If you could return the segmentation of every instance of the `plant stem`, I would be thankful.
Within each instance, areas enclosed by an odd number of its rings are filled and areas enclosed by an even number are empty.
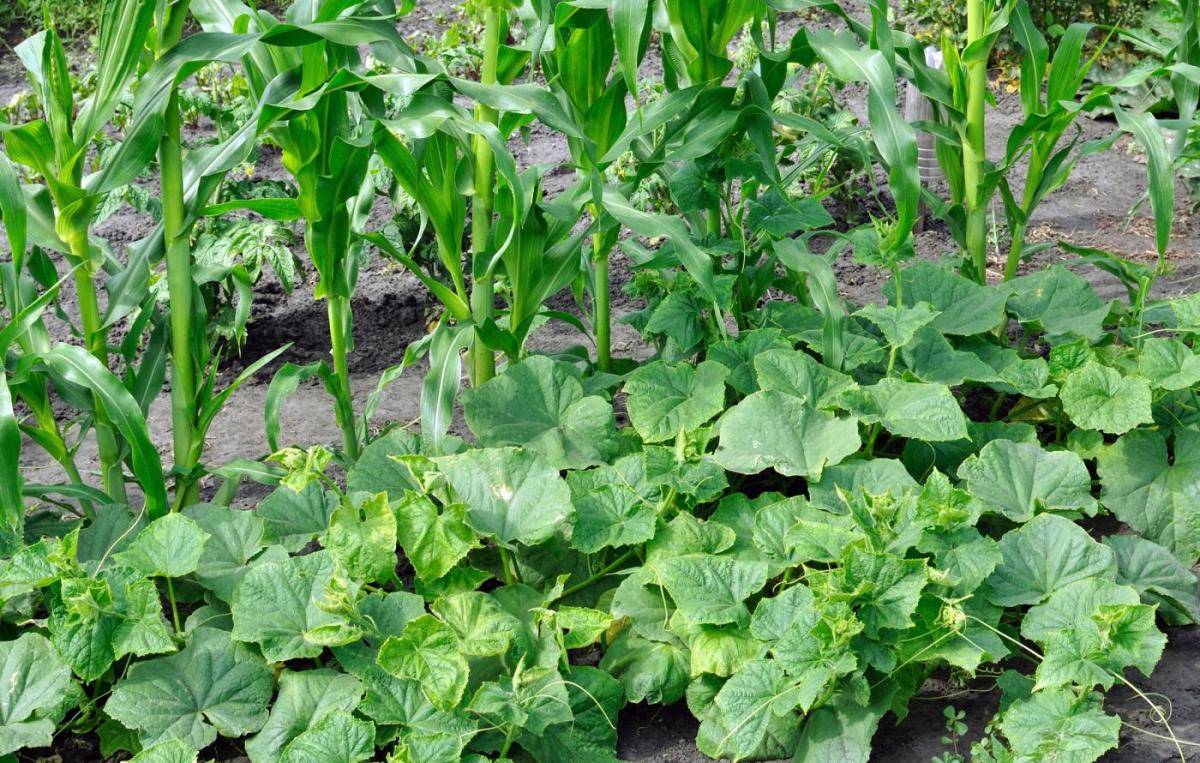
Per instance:
[[[499,758],[504,759],[506,758],[516,735],[517,727],[511,725],[507,728],[504,741],[499,753]]]
[[[491,231],[494,200],[495,166],[492,149],[484,136],[474,136],[475,167],[474,200],[472,211],[472,246],[473,278],[471,300],[472,315],[477,326],[491,318],[494,310],[494,277],[486,261],[489,255],[488,242]],[[480,82],[486,86],[497,82],[501,27],[500,11],[496,3],[489,3],[485,13],[485,29],[484,54]],[[485,383],[495,375],[495,358],[493,353],[483,342],[477,330],[471,350],[471,379],[474,387]],[[483,104],[476,104],[475,121],[495,124],[498,116],[495,110]]]
[[[1018,223],[1013,226],[1011,233],[1011,240],[1010,247],[1004,271],[1004,281],[1008,281],[1015,277],[1023,254],[1025,239],[1025,232],[1026,228],[1025,224]]]
[[[350,461],[356,461],[360,451],[347,358],[350,344],[350,302],[347,297],[330,294],[328,298],[327,307],[328,321],[331,344],[331,351],[338,388],[336,403],[336,416],[343,435],[343,448]]]
[[[721,216],[719,203],[708,210],[707,215],[707,233],[712,236],[717,237],[721,236]]]
[[[83,263],[75,271],[74,277],[81,319],[81,325],[87,350],[104,366],[108,366],[108,355],[106,338],[104,334],[95,282],[95,266],[92,261],[86,226],[76,228],[69,233],[67,243],[74,258]],[[127,499],[121,454],[121,445],[99,398],[94,397],[94,420],[104,488],[106,493],[117,503],[127,503]]]
[[[196,398],[195,362],[192,353],[193,334],[204,328],[193,325],[193,288],[192,257],[185,219],[180,118],[177,92],[171,92],[165,116],[165,130],[159,149],[163,210],[163,230],[169,297],[171,336],[171,390],[173,453],[176,469],[188,476],[178,477],[172,510],[177,511],[199,500],[199,486],[191,474],[198,462],[200,449],[196,447]]]
[[[967,83],[966,140],[963,144],[966,220],[966,251],[970,275],[980,283],[986,283],[987,247],[986,204],[982,197],[983,165],[986,158],[985,109],[987,86],[987,56],[967,63]],[[967,46],[984,37],[985,13],[984,0],[967,0]]]
[[[241,476],[237,476],[226,479],[217,490],[210,503],[215,505],[228,507],[236,495],[242,480]]]
[[[511,585],[516,582],[519,582],[512,557],[509,551],[502,545],[497,545],[503,575],[506,585]]]
[[[565,589],[556,602],[585,589],[617,570],[624,564],[634,556],[634,550],[628,550],[600,571],[584,580]]]
[[[176,596],[174,591],[172,578],[167,577],[166,582],[169,600],[171,608],[174,627],[177,635],[182,635],[183,630],[177,605]]]
[[[597,366],[599,371],[608,373],[611,369],[611,319],[610,296],[610,270],[609,253],[604,243],[602,233],[598,230],[593,236],[593,265],[595,273],[594,288],[594,315],[593,319],[597,356]],[[598,220],[600,210],[593,208],[593,214]]]

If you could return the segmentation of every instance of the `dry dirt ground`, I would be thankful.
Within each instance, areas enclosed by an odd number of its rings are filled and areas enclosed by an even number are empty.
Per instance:
[[[1140,259],[1153,258],[1153,231],[1144,208],[1130,215],[1145,191],[1145,166],[1124,140],[1111,152],[1083,160],[1067,185],[1043,204],[1031,225],[1031,238],[1099,247]],[[379,373],[400,360],[406,346],[425,333],[432,302],[417,279],[376,258],[365,268],[354,302],[354,350],[351,360],[354,391],[361,400],[374,389]],[[930,681],[901,724],[886,717],[877,734],[873,761],[926,761],[945,752],[942,709],[949,703],[966,712],[970,732],[960,751],[982,733],[999,700],[990,680],[983,678],[964,688]],[[244,365],[287,342],[294,343],[280,361],[308,362],[328,356],[324,305],[312,301],[310,279],[289,295],[267,278],[256,292],[248,343],[237,365]],[[1148,695],[1171,704],[1173,726],[1188,759],[1200,760],[1200,629],[1172,629],[1164,658],[1151,678],[1131,677]],[[619,753],[624,760],[681,763],[707,760],[693,745],[697,724],[682,704],[670,707],[631,706],[621,715]],[[267,451],[262,414],[267,388],[275,364],[234,394],[209,433],[205,461],[216,465],[240,457],[259,457]],[[1125,720],[1121,751],[1105,758],[1114,761],[1178,761],[1174,745],[1150,734],[1162,734],[1144,703],[1120,687],[1110,693],[1108,706]],[[333,443],[337,430],[329,401],[319,384],[302,385],[282,412],[283,444]],[[1181,199],[1170,257],[1174,271],[1157,287],[1161,296],[1193,292],[1200,277],[1200,228]],[[546,184],[549,196],[571,183],[566,143],[543,128],[535,128],[528,139],[512,144],[518,163],[556,165]],[[422,367],[414,367],[387,389],[375,420],[377,424],[416,421]],[[875,270],[844,259],[836,265],[843,296],[861,302],[879,300],[882,281]],[[148,219],[123,211],[96,232],[110,240],[118,254],[150,230]],[[456,4],[445,0],[422,0],[414,14],[403,22],[406,32],[438,34],[439,25]],[[1020,116],[1015,97],[1002,92],[988,122],[989,145],[996,151]],[[953,254],[953,244],[944,230],[932,225],[916,240],[920,256],[935,258]],[[13,53],[0,48],[0,103],[25,85]],[[572,328],[550,325],[534,337],[535,348],[545,351],[586,341]],[[51,482],[60,478],[52,464],[31,446],[22,451],[23,470],[30,481]],[[150,411],[151,431],[165,453],[169,452],[169,400],[164,394]],[[620,356],[641,356],[647,352],[635,331],[617,324],[613,351]],[[1106,275],[1082,269],[1106,299],[1125,296],[1122,286]],[[285,178],[278,156],[265,150],[254,172],[261,178]],[[1088,138],[1115,129],[1111,120],[1085,123]],[[637,303],[615,293],[614,310],[624,314],[639,308]],[[1070,258],[1055,247],[1039,256],[1036,265]],[[629,277],[624,261],[615,263],[616,289]],[[251,487],[237,497],[245,505],[262,495]],[[84,449],[80,465],[95,470],[94,454]],[[865,111],[861,96],[851,96],[853,109]],[[389,211],[380,208],[373,223],[381,223]],[[650,62],[645,73],[653,77],[657,63]]]

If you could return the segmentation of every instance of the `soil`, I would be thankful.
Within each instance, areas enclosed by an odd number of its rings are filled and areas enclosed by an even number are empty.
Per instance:
[[[1153,261],[1153,228],[1146,205],[1137,208],[1146,188],[1144,161],[1124,138],[1112,151],[1082,160],[1066,186],[1043,202],[1030,226],[1030,240],[1071,243],[1110,250],[1143,261]],[[282,357],[235,393],[209,431],[205,462],[219,464],[237,458],[263,456],[267,450],[262,414],[270,377],[282,362],[306,363],[328,357],[325,307],[312,299],[312,272],[290,295],[268,276],[256,291],[248,342],[229,371],[242,367],[287,342],[294,343]],[[416,278],[376,257],[364,267],[354,302],[354,351],[350,359],[354,393],[360,402],[375,389],[379,373],[399,362],[407,345],[425,334],[435,306]],[[923,761],[945,753],[942,710],[949,703],[964,711],[970,731],[958,749],[964,752],[982,733],[999,700],[988,680],[948,690],[946,680],[929,681],[901,724],[886,717],[877,734],[873,761]],[[1189,760],[1200,758],[1200,628],[1171,629],[1167,649],[1154,676],[1129,679],[1157,701],[1170,703],[1173,727]],[[668,707],[631,706],[620,716],[619,753],[624,760],[681,763],[708,760],[693,745],[697,723],[682,704]],[[1165,734],[1143,701],[1119,687],[1110,692],[1107,708],[1124,719],[1121,751],[1104,758],[1113,761],[1179,760],[1173,744],[1150,734]],[[281,444],[332,443],[337,431],[329,399],[319,383],[302,384],[283,408]],[[1181,191],[1170,255],[1173,272],[1156,286],[1160,297],[1193,291],[1200,274],[1200,231]],[[555,167],[545,178],[548,197],[572,183],[566,143],[539,125],[512,145],[520,165],[546,164]],[[416,422],[423,367],[410,368],[384,392],[374,424]],[[843,257],[835,266],[842,295],[857,302],[880,301],[883,280],[877,271]],[[95,232],[110,241],[117,255],[152,229],[149,220],[125,209]],[[988,121],[989,147],[996,153],[1021,112],[1014,94],[1002,91]],[[434,35],[457,4],[449,0],[423,0],[404,26]],[[587,342],[574,328],[558,323],[545,326],[531,339],[535,350],[549,351]],[[915,240],[919,257],[954,256],[954,245],[945,229],[931,222]],[[30,482],[59,481],[57,466],[33,446],[22,448],[22,470]],[[169,454],[170,416],[168,395],[161,395],[149,411],[151,433],[164,455]],[[3,51],[0,55],[0,102],[6,102],[26,84],[14,55]],[[635,331],[614,320],[614,354],[640,358],[649,352]],[[620,317],[641,307],[619,288],[629,279],[628,265],[618,256],[614,263],[614,312]],[[1078,271],[1094,282],[1102,298],[1125,297],[1122,285],[1091,268]],[[259,178],[286,179],[277,153],[264,150],[254,171]],[[1083,122],[1085,139],[1106,134],[1116,128],[1110,119]],[[1072,257],[1054,245],[1037,256],[1030,269]],[[95,451],[87,442],[79,455],[85,474],[96,474]],[[252,506],[264,493],[253,484],[242,488],[236,502]],[[848,90],[851,106],[865,117],[863,92]],[[57,339],[70,336],[65,323],[51,325]],[[780,34],[785,37],[800,21],[787,17]],[[390,211],[381,204],[372,223],[384,222]],[[660,64],[651,60],[643,74],[658,75]],[[554,305],[558,309],[574,309],[569,296]],[[73,296],[66,297],[65,310],[74,312]],[[202,137],[203,128],[187,137]]]

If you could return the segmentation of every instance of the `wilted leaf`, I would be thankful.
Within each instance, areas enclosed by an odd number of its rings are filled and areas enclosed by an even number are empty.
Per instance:
[[[268,562],[256,565],[245,575],[234,591],[231,609],[234,623],[232,637],[237,640],[259,644],[266,659],[275,662],[320,655],[323,646],[307,637],[316,629],[346,626],[344,619],[320,608],[336,565],[327,551],[275,562]]]
[[[444,710],[456,707],[462,698],[468,680],[468,665],[460,650],[459,641],[452,629],[426,614],[408,623],[400,636],[389,637],[381,647],[378,660],[380,666],[396,677],[416,681],[425,695],[434,706]]]

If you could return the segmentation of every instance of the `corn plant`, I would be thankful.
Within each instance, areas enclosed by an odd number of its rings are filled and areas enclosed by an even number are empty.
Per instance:
[[[368,432],[355,412],[348,359],[353,347],[352,298],[357,282],[362,252],[361,231],[373,198],[374,186],[367,173],[372,151],[369,129],[363,118],[366,101],[381,109],[383,92],[406,94],[428,82],[428,78],[375,78],[372,85],[360,75],[362,69],[356,46],[360,43],[384,44],[393,55],[407,55],[407,47],[387,24],[368,16],[375,4],[362,2],[352,6],[297,4],[288,9],[284,25],[233,0],[207,0],[197,4],[200,18],[213,36],[236,34],[241,38],[224,56],[240,60],[259,105],[253,127],[283,149],[285,167],[295,178],[298,195],[293,204],[246,202],[244,206],[275,219],[303,218],[306,250],[319,278],[314,296],[326,302],[332,362],[300,367],[286,365],[275,380],[267,409],[267,435],[273,449],[278,449],[278,409],[282,399],[304,378],[319,375],[334,400],[336,418],[342,433],[342,452],[349,462],[356,460]],[[234,32],[249,27],[258,28],[254,34]]]
[[[425,434],[438,442],[447,427],[458,384],[459,351],[482,344],[487,355],[501,350],[513,362],[523,357],[525,343],[536,321],[555,316],[545,316],[544,303],[571,282],[579,268],[578,250],[585,234],[570,230],[576,215],[560,219],[548,213],[542,200],[537,173],[517,174],[513,158],[493,126],[481,124],[451,102],[433,93],[418,94],[402,112],[378,123],[373,138],[379,157],[392,173],[399,188],[415,200],[434,232],[437,262],[421,262],[376,231],[365,236],[379,250],[414,273],[444,307],[446,320],[440,322],[429,343],[431,369],[422,392],[422,415]],[[471,305],[461,249],[468,218],[467,204],[455,185],[465,166],[470,170],[477,155],[470,133],[481,132],[501,178],[487,244],[490,261],[476,265],[494,280],[498,272],[503,276],[505,311],[500,322],[490,314],[479,324]],[[579,195],[568,193],[568,203]]]
[[[98,41],[98,81],[93,95],[76,110],[65,50],[52,26],[18,46],[18,54],[43,107],[43,118],[4,131],[4,141],[10,158],[34,171],[43,183],[52,203],[52,232],[74,271],[74,282],[79,311],[79,330],[86,348],[101,367],[107,367],[109,352],[106,327],[112,323],[102,314],[96,278],[106,258],[102,250],[95,249],[89,237],[90,223],[104,192],[110,190],[84,181],[88,150],[117,108],[117,101],[135,70],[152,22],[153,7],[142,1],[107,2]],[[93,410],[105,490],[115,501],[126,501],[122,443],[98,397]]]
[[[1008,27],[1021,49],[1021,102],[1025,119],[1007,139],[1003,160],[996,164],[980,160],[971,136],[979,137],[972,120],[985,118],[971,113],[975,103],[967,98],[974,71],[966,60],[968,56],[943,40],[942,53],[946,74],[927,65],[919,45],[907,44],[905,59],[912,69],[914,81],[925,83],[926,96],[933,101],[939,124],[951,133],[936,135],[938,157],[949,188],[949,203],[934,201],[936,213],[948,220],[965,247],[964,270],[979,280],[986,264],[986,233],[988,212],[998,192],[1003,206],[1010,241],[1003,271],[1004,280],[1013,279],[1020,264],[1033,253],[1026,248],[1026,233],[1031,216],[1045,198],[1066,183],[1079,160],[1108,149],[1117,135],[1086,142],[1067,137],[1081,116],[1109,105],[1112,89],[1102,85],[1083,90],[1089,72],[1103,48],[1103,41],[1089,57],[1083,55],[1092,25],[1073,23],[1057,41],[1054,50],[1034,25],[1026,2],[1016,2],[996,10],[989,27],[992,31],[978,48],[990,51],[1000,31]],[[1028,159],[1020,197],[1013,195],[1011,176],[1024,159]],[[984,239],[980,239],[980,225],[984,226]]]
[[[553,21],[553,46],[543,54],[543,65],[550,86],[565,104],[569,115],[588,140],[569,140],[573,163],[581,176],[588,178],[602,196],[602,175],[611,163],[600,162],[626,127],[625,99],[630,90],[627,80],[628,72],[613,71],[621,62],[616,60],[616,32],[607,9],[574,7],[568,4],[558,4]],[[597,368],[603,373],[611,370],[611,327],[609,259],[619,228],[611,223],[593,232],[590,261],[592,274],[589,284],[593,301],[592,322]],[[617,22],[630,25],[621,32],[634,38],[633,49],[624,51],[635,72],[645,47],[639,23],[644,26],[645,12],[638,18],[618,18]],[[602,207],[593,201],[590,209],[593,219],[603,220]],[[635,8],[624,12],[636,15]]]

